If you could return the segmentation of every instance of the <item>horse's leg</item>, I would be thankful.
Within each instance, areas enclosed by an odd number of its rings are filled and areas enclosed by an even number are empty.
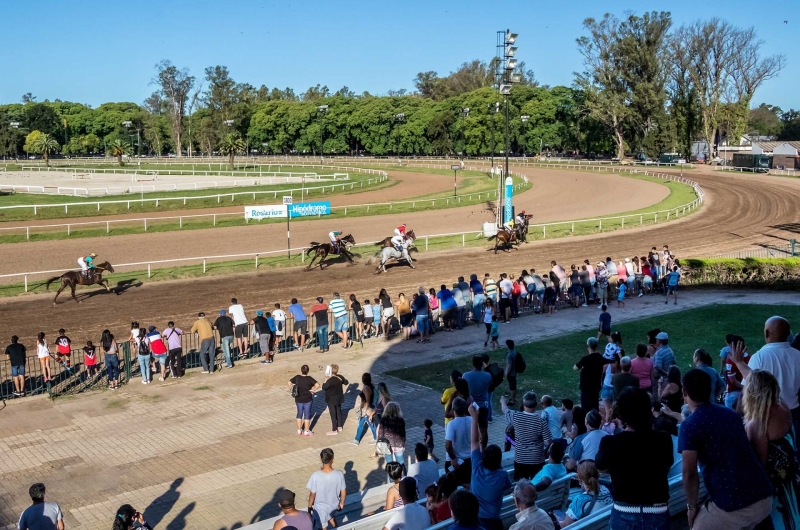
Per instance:
[[[107,292],[111,292],[110,286],[109,285],[108,280],[104,279],[101,279],[100,284],[104,286],[106,288]]]
[[[74,282],[69,284],[71,291],[71,295],[74,300],[78,303],[82,302],[81,301],[77,299],[76,294],[75,296],[76,282],[75,284]]]
[[[315,252],[314,256],[311,259],[309,263],[306,268],[306,270],[310,270],[312,267],[314,263],[314,262],[318,256],[318,252]]]
[[[61,286],[56,293],[55,297],[54,298],[54,305],[56,305],[58,297],[63,290],[66,286],[67,285],[62,279],[62,284]]]

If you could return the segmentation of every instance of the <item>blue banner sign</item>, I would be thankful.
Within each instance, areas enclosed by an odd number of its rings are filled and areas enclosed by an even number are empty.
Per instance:
[[[330,215],[331,211],[330,202],[325,202],[314,202],[295,204],[289,205],[289,210],[291,218],[309,216]]]
[[[504,216],[503,222],[505,223],[511,221],[513,218],[513,207],[512,203],[513,189],[513,179],[510,177],[506,177],[505,182],[504,207]]]

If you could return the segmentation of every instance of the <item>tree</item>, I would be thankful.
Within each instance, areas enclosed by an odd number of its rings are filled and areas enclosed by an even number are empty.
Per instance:
[[[160,95],[167,103],[167,112],[171,121],[172,135],[177,158],[182,156],[182,145],[183,119],[189,94],[194,84],[195,78],[189,74],[186,68],[180,70],[169,61],[165,60],[155,66],[157,73],[152,82],[160,87]]]
[[[800,139],[800,112],[793,109],[790,110],[783,113],[781,117],[782,125],[782,129],[778,136],[778,140],[791,140],[795,141]]]
[[[123,166],[123,156],[127,156],[131,154],[131,148],[130,144],[119,139],[115,139],[109,146],[111,156],[116,157],[120,166]]]
[[[781,133],[782,127],[781,117],[782,111],[779,107],[763,103],[757,107],[750,109],[748,124],[748,131],[754,132],[760,136],[777,136]]]
[[[584,28],[590,32],[590,37],[584,36],[577,39],[579,51],[583,56],[586,70],[582,73],[576,73],[576,85],[586,93],[585,105],[590,115],[604,125],[612,136],[616,149],[616,156],[621,160],[625,155],[625,128],[632,111],[628,104],[630,96],[623,78],[623,69],[620,61],[618,45],[621,33],[619,20],[607,13],[601,21],[588,17],[584,22]]]
[[[245,149],[245,142],[237,135],[233,133],[227,133],[222,139],[218,145],[218,150],[220,153],[229,157],[229,162],[231,171],[234,171],[234,158],[237,153],[243,153]]]
[[[37,131],[33,131],[28,137],[30,143],[26,142],[27,147],[26,151],[42,155],[46,163],[46,166],[49,167],[49,155],[58,152],[60,149],[60,145],[51,135]],[[34,136],[34,132],[39,134]]]
[[[31,92],[26,92],[28,93],[23,94],[21,100],[23,104],[33,103],[36,101],[37,97],[32,94]]]

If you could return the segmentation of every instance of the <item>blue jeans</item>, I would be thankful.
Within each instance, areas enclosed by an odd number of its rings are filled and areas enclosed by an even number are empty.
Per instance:
[[[318,326],[317,331],[318,343],[319,349],[323,350],[327,350],[329,348],[328,339],[328,325]]]
[[[296,419],[306,420],[310,420],[312,417],[311,410],[313,401],[310,401],[306,403],[296,403],[297,414],[296,415]]]
[[[731,391],[726,394],[725,399],[725,407],[733,409],[736,401],[741,392],[741,391]]]
[[[150,381],[151,376],[150,367],[150,354],[146,355],[138,355],[138,361],[139,363],[141,376],[143,381]]]
[[[221,337],[221,346],[224,354],[226,367],[231,368],[233,365],[231,357],[231,352],[233,348],[233,344],[234,336]]]
[[[201,341],[199,353],[201,363],[204,371],[213,373],[215,366],[215,341],[213,337]]]
[[[487,404],[488,414],[488,421],[492,421],[493,417],[492,412],[493,392],[488,392],[488,400]]]
[[[373,440],[376,440],[376,426],[370,422],[368,416],[362,416],[359,420],[354,441],[358,443],[362,440],[366,432],[365,426],[368,425],[372,433]]]
[[[477,322],[481,320],[481,316],[483,311],[484,301],[485,299],[483,294],[474,295],[474,299],[472,302],[472,319]]]
[[[116,381],[119,379],[119,360],[116,354],[105,354],[105,358],[104,356],[108,377],[109,382]]]
[[[609,530],[670,530],[670,516],[669,511],[661,514],[635,513],[623,513],[618,511],[612,507]]]
[[[465,306],[457,307],[456,310],[456,327],[461,330],[464,326],[466,318],[466,304]]]

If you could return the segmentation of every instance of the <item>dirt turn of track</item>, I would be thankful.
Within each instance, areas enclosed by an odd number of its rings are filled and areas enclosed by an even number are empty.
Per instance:
[[[113,264],[203,256],[282,250],[286,248],[286,231],[284,223],[254,224],[248,226],[226,227],[178,232],[167,232],[88,238],[4,244],[0,248],[14,256],[14,260],[0,263],[0,274],[22,272],[19,265],[24,263],[27,270],[48,270],[74,267],[77,256],[94,251]],[[599,174],[536,169],[527,171],[534,188],[513,198],[517,209],[525,209],[534,215],[533,222],[547,222],[613,214],[642,208],[660,202],[670,191],[658,183],[628,178],[614,174]],[[420,235],[480,230],[483,222],[494,220],[494,214],[484,205],[392,215],[333,220],[293,221],[291,227],[292,247],[302,247],[312,241],[323,241],[330,230],[340,230],[353,234],[357,242],[375,241],[391,235],[395,226],[405,222]],[[345,204],[376,202],[395,200],[437,192],[452,186],[452,177],[405,172],[392,174],[402,182],[391,188],[350,195],[331,197]],[[243,206],[237,206],[234,210],[241,213]]]

